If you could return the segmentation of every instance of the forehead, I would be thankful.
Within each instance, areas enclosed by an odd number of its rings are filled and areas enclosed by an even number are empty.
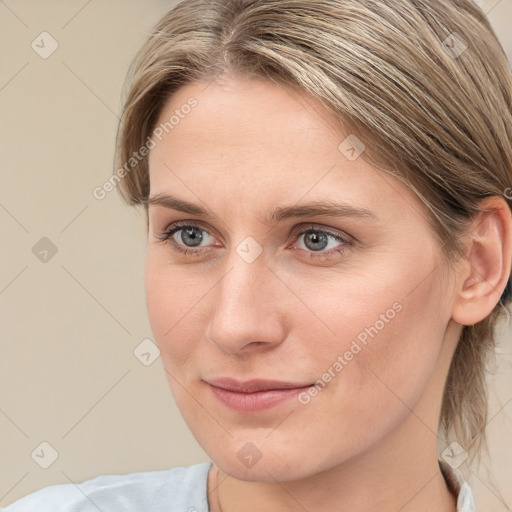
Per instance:
[[[263,80],[233,79],[224,79],[220,82],[187,84],[176,91],[167,101],[162,110],[157,125],[164,128],[163,138],[174,142],[177,151],[183,142],[190,143],[193,136],[196,146],[206,147],[216,155],[227,157],[232,155],[240,157],[239,167],[243,166],[244,156],[252,156],[251,150],[262,154],[272,152],[275,158],[286,153],[287,148],[292,147],[296,150],[304,148],[297,156],[306,159],[309,150],[322,144],[332,150],[336,148],[342,136],[339,124],[336,131],[336,121],[318,102],[308,95]],[[152,156],[159,154],[163,145],[158,145]],[[190,102],[195,104],[194,108],[189,107]]]
[[[181,87],[169,99],[162,110],[157,125],[163,128],[160,139],[153,137],[156,143],[149,156],[151,196],[167,192],[191,202],[205,201],[213,211],[229,198],[231,206],[241,212],[245,209],[269,211],[268,206],[328,199],[369,210],[377,210],[393,198],[413,200],[412,193],[397,180],[390,189],[391,176],[386,177],[362,158],[347,158],[346,149],[347,134],[343,132],[341,124],[317,102],[305,94],[264,81],[232,79],[209,84],[194,83]]]
[[[340,155],[337,148],[343,136],[335,131],[327,112],[306,95],[264,81],[235,79],[225,80],[209,84],[199,83],[187,84],[176,91],[165,103],[155,128],[160,130],[160,137],[152,136],[157,145],[150,151],[149,160],[152,185],[168,174],[160,172],[162,163],[178,168],[193,169],[195,174],[215,173],[218,179],[226,180],[230,178],[248,183],[255,178],[262,182],[270,178],[269,187],[280,176],[293,176],[305,185],[313,172],[326,172]]]

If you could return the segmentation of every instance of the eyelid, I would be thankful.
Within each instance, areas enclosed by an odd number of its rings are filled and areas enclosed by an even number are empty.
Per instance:
[[[189,250],[198,252],[207,247],[214,247],[212,246],[208,246],[198,247],[196,250],[192,247],[182,246],[176,242],[173,237],[175,233],[179,231],[188,227],[198,228],[214,238],[219,238],[215,233],[215,231],[205,227],[200,221],[193,220],[189,221],[176,221],[169,224],[162,231],[161,236],[155,235],[160,241],[165,242],[170,242],[174,244]]]
[[[293,239],[298,235],[305,234],[303,233],[310,230],[315,231],[319,231],[324,232],[333,237],[348,244],[352,243],[355,239],[351,236],[346,233],[339,230],[318,224],[314,223],[303,223],[293,228],[288,240]]]
[[[332,253],[341,253],[348,249],[357,240],[352,236],[345,232],[341,232],[337,229],[328,227],[320,224],[310,222],[308,223],[302,223],[294,227],[284,243],[288,244],[293,241],[296,243],[297,238],[309,231],[317,231],[322,232],[335,239],[342,244],[341,248],[335,248],[328,251],[315,251],[300,249],[306,253],[308,258],[326,259],[336,256]],[[182,229],[189,227],[198,228],[213,237],[218,238],[216,234],[204,226],[201,221],[196,220],[174,221],[164,229],[161,236],[155,235],[160,241],[174,244],[176,252],[194,254],[198,255],[202,253],[209,247],[215,246],[199,246],[195,248],[180,244],[174,238],[174,234]]]
[[[309,230],[316,230],[324,232],[349,244],[357,239],[345,232],[341,232],[337,229],[328,227],[320,224],[310,222],[308,223],[302,223],[294,227],[288,236],[286,242],[287,243],[294,239],[298,235],[300,235]],[[194,227],[200,228],[210,235],[218,237],[216,234],[202,224],[201,221],[191,220],[193,221],[176,221],[171,223],[162,231],[164,234],[179,229],[177,228]]]

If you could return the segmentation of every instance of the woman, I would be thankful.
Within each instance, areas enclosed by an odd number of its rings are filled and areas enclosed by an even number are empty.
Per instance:
[[[506,310],[512,262],[512,82],[508,62],[482,11],[470,0],[184,0],[160,21],[134,61],[118,141],[118,164],[112,180],[128,203],[142,206],[147,214],[148,236],[145,282],[149,317],[173,395],[185,421],[212,462],[162,471],[100,476],[79,485],[61,484],[36,491],[6,508],[7,512],[100,510],[159,511],[406,511],[467,512],[476,510],[472,493],[457,468],[477,456],[486,423],[485,360],[494,347],[493,327]]]

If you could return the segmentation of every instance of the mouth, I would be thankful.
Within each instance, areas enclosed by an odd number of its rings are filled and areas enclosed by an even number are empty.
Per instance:
[[[230,378],[217,378],[205,381],[208,385],[214,396],[221,404],[232,410],[242,413],[252,413],[279,406],[292,399],[312,385],[311,383],[303,383],[268,380],[256,379],[244,382],[240,382]]]

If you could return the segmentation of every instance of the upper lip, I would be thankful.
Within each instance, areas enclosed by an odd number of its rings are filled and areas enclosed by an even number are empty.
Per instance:
[[[283,381],[259,379],[254,379],[243,382],[238,381],[234,379],[225,377],[215,378],[204,380],[211,385],[231,391],[248,393],[267,390],[300,388],[312,385],[308,383],[287,382]]]

